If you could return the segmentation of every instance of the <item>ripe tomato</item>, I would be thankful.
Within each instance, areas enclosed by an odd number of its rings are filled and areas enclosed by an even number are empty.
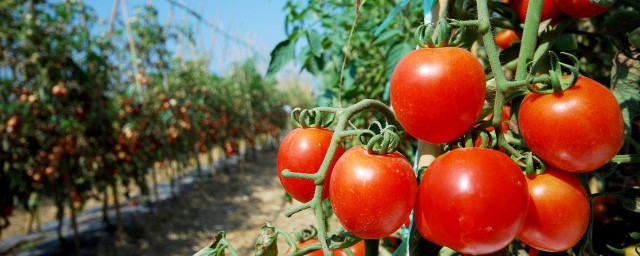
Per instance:
[[[333,132],[329,130],[321,128],[297,128],[288,133],[282,142],[279,149],[277,157],[277,164],[278,176],[285,190],[295,199],[301,202],[308,202],[313,198],[315,190],[315,185],[313,181],[299,178],[285,178],[281,175],[283,170],[288,169],[293,172],[304,173],[316,173],[319,169],[327,152],[330,145]],[[340,145],[335,154],[328,171],[324,182],[323,199],[328,198],[330,176],[334,165],[337,160],[343,154],[343,149]]]
[[[588,18],[596,16],[608,10],[611,7],[605,7],[596,5],[592,3],[588,0],[554,0],[560,10],[568,15],[572,17],[579,18]]]
[[[495,34],[495,41],[498,47],[499,47],[504,50],[508,48],[513,44],[517,37],[516,32],[510,29],[505,29]]]
[[[365,244],[364,240],[363,240],[348,248],[353,252],[353,256],[364,256],[365,250]],[[300,248],[304,248],[304,247],[318,242],[318,240],[314,238],[303,242],[298,244],[297,247]],[[334,256],[349,256],[349,254],[348,254],[341,249],[336,249],[338,250],[332,250],[333,253],[334,251]],[[306,254],[306,256],[322,256],[324,255],[322,250],[319,250]],[[289,253],[290,249],[286,249],[285,254]]]
[[[344,228],[356,236],[367,239],[378,239],[390,235],[403,225],[413,208],[417,189],[417,180],[410,163],[403,155],[397,152],[383,155],[369,154],[362,146],[355,146],[344,153],[335,166],[330,185],[330,201],[336,216]]]
[[[452,141],[465,134],[473,125],[479,116],[483,106],[486,91],[484,70],[478,60],[470,53],[464,49],[452,47],[442,48],[425,48],[412,51],[399,61],[392,75],[390,89],[391,103],[399,121],[409,134],[419,139],[432,143],[444,143]]]
[[[580,76],[574,86],[560,94],[549,94],[545,95],[530,93],[523,99],[519,113],[519,123],[520,131],[525,141],[532,151],[546,163],[559,169],[575,172],[585,172],[592,171],[602,166],[615,156],[623,144],[624,136],[624,125],[620,108],[613,94],[599,83],[589,78]]]
[[[560,19],[563,15],[563,13],[557,5],[555,0],[544,0],[542,8],[541,16],[540,21],[544,21],[548,19],[552,19],[552,22]],[[513,0],[508,2],[508,4],[515,12],[519,20],[524,23],[526,17],[528,5],[530,0]],[[566,1],[562,0],[560,1]]]
[[[544,173],[527,178],[530,197],[530,204],[525,223],[518,236],[520,240],[529,245],[540,250],[555,252],[564,251],[574,246],[581,238],[586,230],[589,223],[590,213],[589,197],[586,191],[575,174],[548,168]]]
[[[414,222],[421,235],[426,239],[464,254],[486,254],[495,252],[503,248],[513,241],[523,224],[525,219],[529,200],[525,176],[515,162],[499,151],[480,148],[463,148],[450,151],[438,157],[425,171],[418,193],[414,215]]]

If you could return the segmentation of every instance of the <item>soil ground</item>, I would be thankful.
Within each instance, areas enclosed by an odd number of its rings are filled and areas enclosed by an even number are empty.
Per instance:
[[[199,185],[196,189],[169,200],[163,201],[158,204],[155,212],[136,216],[134,228],[128,230],[124,238],[107,237],[98,246],[98,255],[191,255],[207,245],[218,231],[223,230],[227,231],[227,239],[238,251],[240,255],[252,255],[254,243],[260,228],[266,221],[283,230],[290,231],[304,228],[316,221],[312,211],[303,211],[289,218],[284,216],[284,211],[295,204],[287,203],[275,170],[276,153],[272,151],[264,151],[257,154],[256,158],[239,164],[238,168],[230,173],[217,172],[210,181]],[[281,251],[286,250],[286,245],[282,238],[278,245]]]

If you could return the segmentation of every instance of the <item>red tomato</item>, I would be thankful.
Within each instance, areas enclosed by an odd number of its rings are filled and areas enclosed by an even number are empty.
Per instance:
[[[589,78],[580,76],[574,86],[560,94],[540,94],[530,93],[523,99],[519,113],[519,123],[520,131],[525,141],[532,151],[546,163],[559,169],[575,172],[585,172],[592,171],[602,166],[615,156],[623,144],[624,136],[624,125],[621,111],[616,99],[609,90],[597,82]]]
[[[444,143],[452,141],[464,135],[473,125],[479,116],[483,106],[486,91],[484,70],[479,61],[470,53],[464,49],[452,47],[442,48],[425,48],[412,51],[399,61],[392,75],[390,89],[391,103],[399,121],[409,134],[419,139],[432,143]]]
[[[572,247],[580,240],[587,228],[590,217],[590,208],[589,197],[585,189],[575,174],[548,168],[544,173],[527,178],[530,197],[530,204],[525,223],[518,236],[520,240],[529,245],[540,250],[554,252],[565,251]]]
[[[525,177],[517,164],[504,154],[495,150],[479,148],[462,148],[450,151],[438,157],[425,171],[418,193],[414,215],[414,222],[420,233],[425,239],[450,248],[458,252],[468,254],[487,254],[495,252],[503,248],[513,241],[523,224],[526,216],[529,198]]]
[[[365,244],[364,240],[363,240],[348,248],[352,251],[353,255],[354,256],[364,256],[365,248]],[[318,240],[314,238],[298,244],[297,247],[300,248],[304,248],[304,247],[318,242]],[[336,249],[338,250],[332,250],[333,253],[334,251],[334,256],[349,256],[349,254],[348,254],[341,249]],[[306,256],[322,256],[324,255],[322,250],[319,250],[306,254]],[[290,249],[285,250],[285,254],[289,253]]]
[[[313,181],[299,178],[283,178],[282,173],[283,169],[288,169],[293,172],[302,173],[316,173],[319,169],[327,152],[330,145],[333,132],[327,129],[315,128],[297,128],[288,133],[282,142],[279,149],[277,159],[277,164],[278,176],[285,190],[295,199],[301,202],[308,202],[313,198],[315,190],[315,185]],[[328,198],[330,177],[334,165],[343,152],[341,144],[335,153],[324,182],[323,199]]]
[[[554,0],[560,10],[568,15],[572,17],[579,18],[588,18],[596,16],[608,10],[611,7],[605,7],[596,5],[590,2],[590,0]]]
[[[330,201],[336,216],[344,228],[356,236],[367,239],[378,239],[390,235],[402,226],[413,208],[417,190],[417,180],[410,163],[403,155],[397,152],[383,155],[369,154],[362,146],[355,146],[345,152],[336,164],[330,185]]]
[[[513,44],[517,37],[516,32],[510,29],[505,29],[495,34],[495,41],[498,47],[499,47],[504,50],[508,48]]]
[[[544,0],[542,8],[541,16],[540,21],[544,21],[548,19],[552,19],[552,22],[560,19],[563,15],[563,13],[556,4],[556,1],[552,0]],[[507,3],[515,12],[519,20],[524,23],[526,17],[529,0],[514,0]],[[562,0],[560,1],[566,1]]]

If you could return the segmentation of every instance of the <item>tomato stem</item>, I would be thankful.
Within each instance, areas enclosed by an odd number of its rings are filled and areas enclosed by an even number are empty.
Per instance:
[[[608,196],[623,197],[623,191],[616,191],[612,192],[602,192],[591,194],[590,193],[590,198],[595,198],[604,196]]]
[[[611,160],[612,162],[620,164],[625,163],[640,163],[640,154],[633,154],[629,155],[617,155]]]

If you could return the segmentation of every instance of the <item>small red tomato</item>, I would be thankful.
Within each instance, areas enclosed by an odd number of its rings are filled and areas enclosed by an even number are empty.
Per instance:
[[[497,46],[504,50],[505,49],[509,48],[514,42],[517,38],[516,32],[510,29],[505,29],[495,34],[495,41]]]
[[[610,7],[599,6],[590,2],[590,0],[555,0],[558,7],[561,11],[572,17],[579,18],[588,18],[596,16],[608,10]]]
[[[462,148],[450,151],[438,157],[426,170],[420,185],[414,213],[414,222],[421,235],[426,239],[464,254],[489,254],[500,250],[513,241],[524,223],[529,201],[526,178],[516,163],[506,155],[498,151],[480,148]]]
[[[474,124],[481,112],[484,103],[486,91],[486,82],[483,68],[479,61],[469,52],[463,49],[454,47],[444,47],[442,48],[425,48],[412,51],[399,61],[392,75],[390,83],[390,90],[391,104],[399,121],[409,134],[421,140],[433,143],[444,143],[452,141],[464,135]]]
[[[601,167],[614,157],[622,146],[624,139],[624,127],[622,114],[616,98],[607,88],[592,79],[580,76],[574,86],[559,94],[538,94],[531,92],[523,99],[520,107],[518,120],[520,131],[526,143],[534,153],[546,163],[561,170],[576,172],[589,172]]]
[[[365,243],[364,240],[362,240],[349,248],[353,254],[351,255],[356,256],[364,256],[365,247]],[[312,244],[319,242],[318,240],[314,238],[303,242],[298,244],[297,247],[300,249]],[[349,256],[349,254],[348,254],[341,249],[332,250],[333,253],[334,251],[334,256]],[[317,250],[310,253],[307,253],[306,256],[323,256],[324,254],[322,250]],[[286,249],[285,254],[289,253],[290,249]]]
[[[527,178],[529,191],[531,200],[525,223],[518,236],[520,240],[529,245],[540,250],[554,252],[564,251],[574,246],[581,238],[586,230],[589,223],[590,213],[589,197],[586,191],[575,174],[548,168],[544,173]]]
[[[550,19],[552,19],[552,22],[559,20],[563,16],[563,12],[559,8],[555,0],[544,0],[541,13],[540,22]],[[526,17],[528,5],[530,0],[513,0],[508,2],[508,4],[516,13],[519,20],[524,23]]]
[[[278,176],[285,190],[295,199],[301,202],[308,202],[313,198],[316,186],[313,181],[299,178],[285,178],[281,175],[283,170],[288,169],[292,172],[303,173],[315,173],[319,170],[322,163],[329,148],[333,134],[331,130],[320,128],[297,128],[288,133],[282,142],[279,149],[277,157],[277,164]],[[327,199],[329,192],[329,182],[332,170],[336,162],[343,152],[342,146],[339,146],[335,153],[324,182],[323,199]]]
[[[356,236],[367,239],[379,239],[390,235],[403,225],[413,208],[417,189],[417,180],[410,163],[403,155],[397,152],[382,155],[370,154],[362,146],[355,146],[345,152],[336,164],[331,178],[330,189],[330,199],[335,215],[345,229]]]

